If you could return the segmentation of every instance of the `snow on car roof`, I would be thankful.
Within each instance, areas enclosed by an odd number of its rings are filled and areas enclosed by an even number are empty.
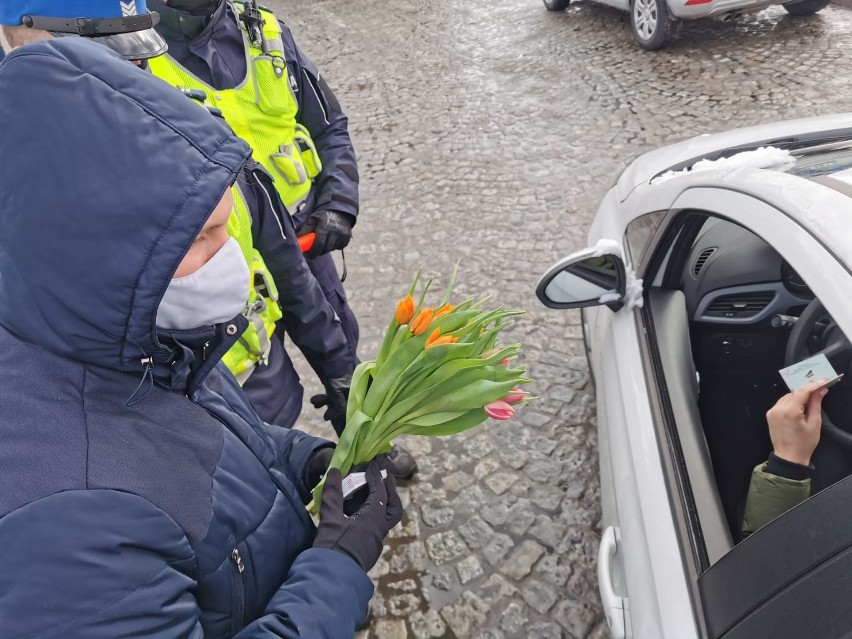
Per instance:
[[[783,171],[788,171],[796,165],[796,160],[790,151],[770,146],[766,146],[753,150],[740,152],[734,155],[713,160],[704,159],[697,162],[691,166],[678,171],[669,171],[653,179],[650,185],[656,185],[681,176],[702,171],[749,168],[765,169]]]
[[[621,174],[616,184],[616,196],[619,201],[625,201],[633,190],[643,184],[648,184],[654,179],[669,171],[677,171],[693,166],[703,159],[714,160],[769,146],[791,150],[795,155],[801,147],[819,145],[829,142],[852,140],[852,113],[841,114],[778,122],[724,132],[700,135],[683,141],[643,153],[632,160]]]

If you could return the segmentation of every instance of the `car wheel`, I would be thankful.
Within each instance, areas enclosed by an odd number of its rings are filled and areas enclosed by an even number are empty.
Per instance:
[[[565,10],[570,4],[570,0],[543,0],[544,5],[548,11],[552,11],[556,12]]]
[[[823,9],[829,4],[829,0],[801,0],[801,1],[783,5],[786,11],[793,16],[804,16],[811,15]]]
[[[671,17],[667,4],[667,0],[632,0],[631,9],[631,21],[634,37],[639,45],[646,50],[658,50],[667,45],[675,35],[678,22]]]

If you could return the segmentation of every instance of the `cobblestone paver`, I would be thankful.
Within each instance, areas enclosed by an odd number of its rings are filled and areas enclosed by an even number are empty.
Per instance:
[[[523,409],[514,422],[493,424],[447,440],[404,442],[418,457],[421,472],[403,490],[408,512],[372,575],[379,586],[373,604],[376,620],[365,636],[379,638],[506,637],[605,638],[594,573],[600,519],[593,392],[584,360],[577,314],[545,310],[533,297],[537,277],[552,261],[580,247],[597,204],[627,160],[643,151],[696,134],[784,118],[852,110],[852,11],[833,7],[816,16],[794,21],[776,7],[731,23],[686,23],[676,44],[654,55],[641,51],[632,42],[627,15],[594,3],[578,2],[562,14],[548,14],[537,0],[267,0],[290,24],[304,50],[313,57],[347,109],[361,164],[363,207],[348,260],[347,289],[362,326],[361,356],[373,355],[395,302],[419,267],[442,276],[461,258],[460,296],[494,291],[496,304],[529,309],[513,329],[513,338],[526,342],[525,356],[539,401]],[[302,427],[328,436],[330,432],[307,403]],[[305,373],[310,393],[318,385]]]

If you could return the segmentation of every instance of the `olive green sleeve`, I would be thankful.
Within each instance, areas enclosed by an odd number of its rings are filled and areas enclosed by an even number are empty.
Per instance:
[[[754,467],[750,483],[742,525],[743,536],[747,536],[805,500],[810,496],[811,480],[807,479],[799,481],[781,477],[766,472],[766,462]]]

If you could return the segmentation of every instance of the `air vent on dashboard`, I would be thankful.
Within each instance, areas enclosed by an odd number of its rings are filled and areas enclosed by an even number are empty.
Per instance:
[[[772,291],[758,291],[720,296],[709,303],[703,314],[707,317],[734,318],[746,318],[755,316],[765,309],[774,300],[776,293]]]
[[[717,248],[715,247],[703,249],[696,259],[691,272],[696,279],[711,256],[716,252]]]

